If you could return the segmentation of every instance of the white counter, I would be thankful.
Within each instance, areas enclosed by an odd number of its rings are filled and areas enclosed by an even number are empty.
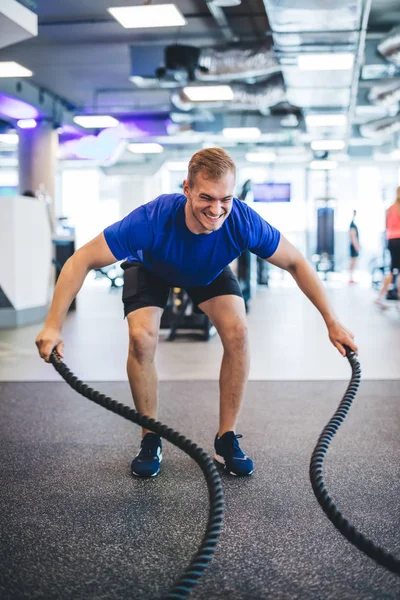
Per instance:
[[[14,327],[40,321],[46,316],[49,301],[52,252],[51,234],[47,208],[44,202],[31,197],[17,196],[0,196],[0,328]]]

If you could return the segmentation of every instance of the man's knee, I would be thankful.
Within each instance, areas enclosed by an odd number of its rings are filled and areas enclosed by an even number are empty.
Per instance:
[[[223,344],[225,349],[236,351],[242,350],[246,348],[248,344],[248,333],[247,322],[240,320],[238,320],[231,324],[226,324],[219,333]]]
[[[146,362],[154,360],[155,353],[157,345],[158,333],[146,327],[136,327],[130,330],[129,335],[129,354],[140,363]]]

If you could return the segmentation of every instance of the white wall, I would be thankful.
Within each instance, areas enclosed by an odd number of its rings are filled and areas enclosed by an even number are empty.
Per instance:
[[[305,179],[306,175],[305,170],[301,167],[285,167],[277,166],[273,168],[255,167],[246,167],[238,170],[238,176],[237,193],[239,193],[244,182],[249,179],[256,183],[268,182],[285,183],[291,183],[291,201],[287,203],[255,203],[251,202],[252,197],[249,193],[249,205],[255,210],[266,220],[272,225],[278,229],[295,245],[303,252],[305,252],[306,240],[305,232],[307,227],[307,210],[305,192]]]

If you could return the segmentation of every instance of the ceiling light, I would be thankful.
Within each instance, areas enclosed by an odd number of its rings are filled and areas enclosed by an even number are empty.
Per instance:
[[[229,85],[222,85],[220,86],[188,86],[183,89],[184,93],[190,101],[196,102],[209,101],[229,101],[233,100],[233,91]]]
[[[188,162],[190,161],[168,161],[166,164],[167,168],[171,171],[187,171],[188,167]]]
[[[300,70],[348,70],[352,68],[354,63],[354,55],[350,53],[319,53],[315,54],[300,54],[297,58],[298,66]]]
[[[11,145],[17,145],[19,139],[18,134],[14,133],[10,133],[6,134],[0,134],[0,142]]]
[[[119,124],[118,120],[110,116],[104,115],[84,115],[80,116],[74,116],[73,121],[82,127],[87,128],[92,128],[97,129],[109,127],[114,127]]]
[[[29,77],[33,75],[33,72],[19,64],[15,62],[0,62],[0,78],[13,77]]]
[[[132,143],[128,145],[128,151],[138,154],[157,154],[163,152],[163,146],[157,143]]]
[[[212,4],[216,5],[217,6],[226,8],[227,7],[239,6],[241,4],[241,0],[212,0]]]
[[[306,124],[309,126],[345,126],[347,121],[347,117],[343,114],[312,114],[305,117]]]
[[[313,160],[315,161],[311,161],[309,165],[310,169],[315,170],[329,170],[337,168],[337,163],[336,161],[324,160]]]
[[[125,28],[149,28],[162,27],[183,26],[187,24],[186,20],[175,4],[149,5],[142,6],[120,7],[107,8],[108,10],[117,21]]]
[[[346,143],[342,140],[316,140],[311,142],[311,146],[312,150],[340,150],[344,149]]]
[[[299,122],[297,116],[294,114],[288,114],[281,119],[280,124],[283,127],[294,127],[298,126]]]
[[[243,127],[241,128],[224,128],[222,133],[225,138],[233,140],[246,140],[255,139],[261,136],[261,133],[259,129],[255,127]]]
[[[276,157],[276,156],[274,152],[248,152],[245,156],[246,160],[250,162],[253,162],[266,163],[275,161]]]
[[[37,125],[37,123],[35,119],[21,119],[17,121],[17,126],[22,129],[32,129],[36,127]]]

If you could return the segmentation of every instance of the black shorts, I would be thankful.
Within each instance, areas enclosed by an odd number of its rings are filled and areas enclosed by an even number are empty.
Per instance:
[[[140,308],[154,306],[164,309],[168,300],[170,288],[170,284],[152,273],[139,262],[135,262],[131,263],[126,261],[120,265],[124,272],[124,281],[122,297],[125,317],[131,312]],[[226,267],[215,280],[205,286],[184,288],[193,302],[196,312],[203,312],[198,307],[199,304],[214,297],[225,295],[235,295],[243,298],[239,282],[230,267]]]
[[[350,256],[351,258],[355,258],[359,256],[359,252],[355,249],[354,245],[351,244],[350,247]]]
[[[391,258],[391,270],[396,269],[400,269],[400,238],[396,238],[392,239],[388,239],[388,248],[390,252]]]

